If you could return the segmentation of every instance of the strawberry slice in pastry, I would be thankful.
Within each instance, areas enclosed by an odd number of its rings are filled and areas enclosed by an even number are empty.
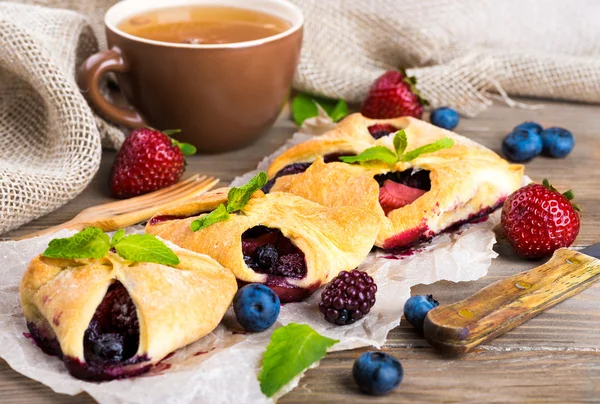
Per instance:
[[[393,210],[403,207],[410,204],[428,191],[410,187],[387,179],[379,191],[379,202],[386,215]]]

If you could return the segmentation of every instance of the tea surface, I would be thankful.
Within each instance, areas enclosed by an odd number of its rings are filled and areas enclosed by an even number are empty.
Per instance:
[[[287,21],[266,13],[241,8],[218,6],[180,6],[153,10],[130,17],[119,24],[118,28],[125,32],[138,37],[158,41],[176,43],[199,44],[222,44],[242,42],[260,39],[279,34],[291,26]]]

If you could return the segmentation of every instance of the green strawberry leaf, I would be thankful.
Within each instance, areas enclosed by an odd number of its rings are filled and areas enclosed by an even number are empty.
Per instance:
[[[216,223],[227,220],[230,216],[224,204],[220,204],[218,208],[209,213],[205,215],[200,217],[192,222],[190,226],[192,231],[196,232],[197,231]]]
[[[394,136],[393,143],[395,151],[397,156],[401,156],[404,152],[406,150],[407,144],[407,138],[406,134],[404,130],[398,130]]]
[[[164,243],[155,237],[149,234],[133,234],[121,238],[114,247],[120,257],[125,259],[137,262],[150,262],[168,265],[177,265],[180,261],[176,254]]]
[[[452,147],[454,145],[454,141],[450,137],[446,137],[429,144],[425,145],[411,151],[400,156],[398,160],[404,162],[411,161],[423,154],[428,153],[432,153],[444,149]]]
[[[324,357],[328,349],[339,341],[322,336],[309,326],[305,324],[291,323],[275,330],[263,356],[262,369],[258,379],[260,383],[261,390],[267,397],[271,397],[289,382],[316,362]]]
[[[113,247],[124,237],[125,233],[126,232],[122,229],[119,229],[113,236],[111,242],[111,247]]]
[[[51,240],[46,249],[42,255],[46,257],[53,258],[73,259],[76,258],[102,258],[107,254],[110,248],[110,240],[108,235],[99,228],[95,227],[88,227],[69,238],[63,238]]]
[[[417,88],[417,78],[414,76],[406,76],[406,71],[402,70],[401,71],[405,77],[404,77],[403,81],[410,86],[411,91],[417,98],[420,104],[424,106],[428,106],[430,105],[429,101],[422,97],[422,96],[420,92]]]
[[[184,156],[190,156],[195,155],[197,151],[196,147],[188,143],[177,142],[177,145],[181,151]]]
[[[365,150],[361,153],[355,156],[343,156],[338,159],[346,163],[366,162],[373,161],[381,161],[387,164],[391,165],[396,163],[397,157],[395,153],[387,148],[383,146],[375,146]]]
[[[260,172],[248,182],[239,188],[235,187],[230,189],[228,193],[227,213],[232,213],[241,210],[249,201],[253,193],[262,188],[267,183],[268,179],[266,172]]]
[[[574,194],[572,190],[568,190],[562,194],[566,199],[570,201],[574,199]]]
[[[336,122],[346,116],[349,112],[347,104],[344,100],[334,100],[313,96],[305,93],[301,93],[292,100],[291,108],[294,121],[300,126],[307,119],[317,116],[319,113],[317,104]]]

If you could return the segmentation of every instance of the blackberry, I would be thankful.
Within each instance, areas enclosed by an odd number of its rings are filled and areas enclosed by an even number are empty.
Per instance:
[[[339,325],[346,325],[351,324],[368,314],[375,303],[375,297],[377,290],[377,286],[374,282],[373,278],[366,273],[355,269],[349,272],[345,271],[340,272],[336,278],[327,285],[321,296],[322,300],[319,304],[319,309],[327,321]]]
[[[293,254],[282,255],[273,271],[273,274],[281,276],[296,278],[303,278],[306,274],[306,266],[304,256],[296,253],[291,253]]]
[[[265,244],[260,246],[255,250],[254,255],[255,262],[262,267],[266,269],[271,268],[276,265],[279,260],[279,254],[275,246],[271,244]]]

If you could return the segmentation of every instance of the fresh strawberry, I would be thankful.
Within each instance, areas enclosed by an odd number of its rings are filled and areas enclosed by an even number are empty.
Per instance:
[[[185,160],[183,155],[193,155],[196,150],[194,146],[185,143],[181,143],[168,136],[179,131],[168,131],[162,132],[149,128],[141,128],[133,130],[123,144],[115,159],[110,176],[110,191],[113,196],[119,198],[127,198],[157,190],[176,183],[183,174],[185,167]]]
[[[407,77],[404,72],[396,71],[388,71],[381,76],[375,81],[361,107],[361,113],[365,116],[370,118],[379,119],[393,118],[401,116],[412,116],[417,118],[421,118],[423,111],[423,106],[429,103],[422,98],[416,88],[416,77]]]
[[[543,185],[537,184],[530,184],[516,191],[508,197],[504,204],[501,217],[501,224],[510,243],[518,254],[527,258],[536,258],[550,255],[559,248],[571,246],[577,236],[580,228],[580,217],[579,208],[570,202],[574,194],[570,191],[561,194],[544,179]]]
[[[379,191],[379,202],[386,215],[393,210],[398,209],[411,203],[427,192],[427,191],[407,186],[387,179]]]
[[[398,131],[398,129],[393,126],[389,124],[375,124],[373,125],[368,127],[368,130],[374,139],[378,139],[385,136]]]

